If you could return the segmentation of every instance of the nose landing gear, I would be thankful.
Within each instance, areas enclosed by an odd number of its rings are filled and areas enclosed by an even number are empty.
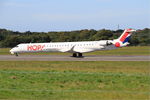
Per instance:
[[[16,58],[18,55],[18,53],[15,53]]]

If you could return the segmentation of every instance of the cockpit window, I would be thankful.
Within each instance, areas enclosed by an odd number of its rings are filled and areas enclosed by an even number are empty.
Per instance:
[[[18,45],[14,47],[20,47]]]

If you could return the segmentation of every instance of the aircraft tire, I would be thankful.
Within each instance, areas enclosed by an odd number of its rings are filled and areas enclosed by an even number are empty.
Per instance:
[[[77,57],[77,54],[75,53],[74,52],[72,56],[74,57]]]
[[[78,53],[78,57],[83,57],[82,53]]]

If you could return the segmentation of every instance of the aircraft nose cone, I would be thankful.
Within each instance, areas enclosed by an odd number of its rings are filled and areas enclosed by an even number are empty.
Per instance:
[[[10,51],[11,54],[15,54],[14,53],[13,47]]]

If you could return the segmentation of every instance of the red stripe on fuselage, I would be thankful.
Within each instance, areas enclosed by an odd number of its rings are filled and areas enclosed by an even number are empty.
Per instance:
[[[121,42],[123,42],[126,38],[128,36],[129,32],[125,32],[125,33],[120,39]]]

